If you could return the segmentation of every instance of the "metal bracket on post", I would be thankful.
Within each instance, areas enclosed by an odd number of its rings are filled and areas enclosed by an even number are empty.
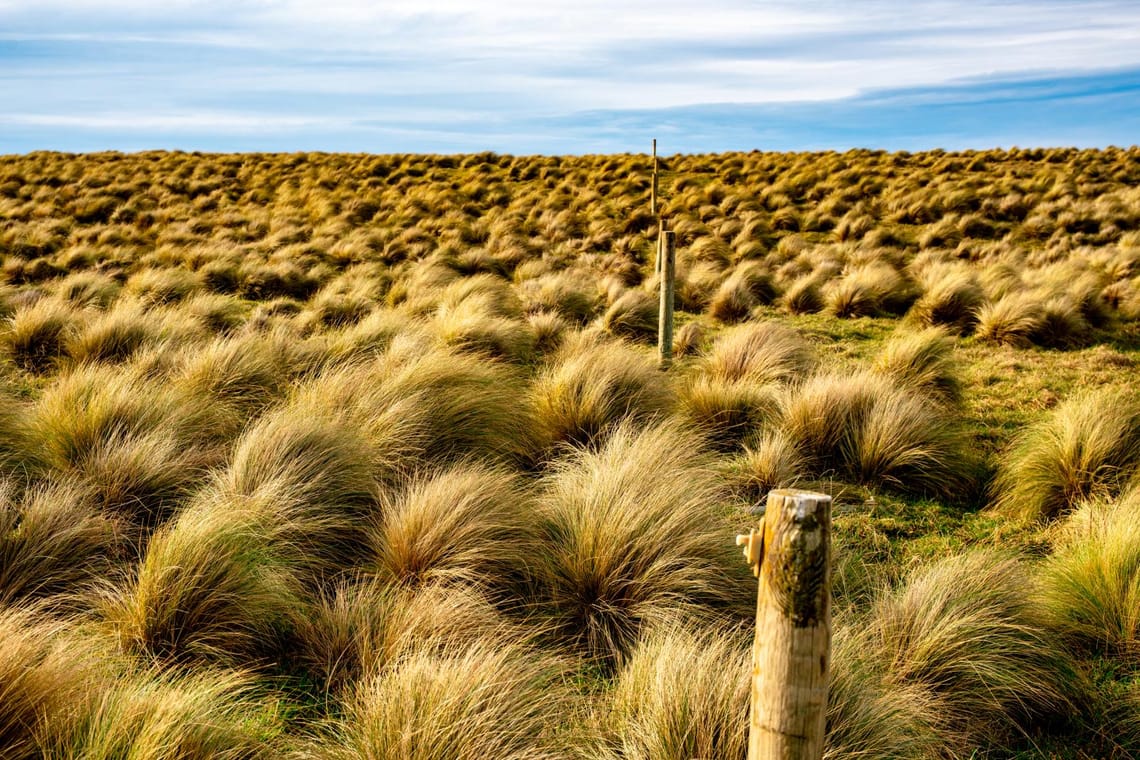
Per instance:
[[[749,534],[738,534],[736,537],[736,545],[743,548],[743,553],[747,562],[752,569],[754,576],[759,577],[760,567],[763,557],[763,532],[752,529]]]

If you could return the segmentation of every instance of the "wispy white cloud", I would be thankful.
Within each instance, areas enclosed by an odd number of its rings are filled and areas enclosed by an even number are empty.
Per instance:
[[[198,133],[202,131],[216,131],[231,134],[254,134],[266,132],[288,132],[306,129],[342,129],[353,126],[351,121],[335,117],[277,116],[253,113],[223,112],[194,112],[139,113],[135,112],[97,112],[80,114],[14,113],[0,114],[0,126],[27,127],[68,128],[135,133],[155,132],[172,133]]]

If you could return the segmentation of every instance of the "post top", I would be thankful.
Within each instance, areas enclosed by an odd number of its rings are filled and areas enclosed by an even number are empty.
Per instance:
[[[776,489],[768,493],[770,498],[774,497],[781,498],[808,499],[815,501],[832,501],[832,496],[803,489],[787,488],[783,489]]]

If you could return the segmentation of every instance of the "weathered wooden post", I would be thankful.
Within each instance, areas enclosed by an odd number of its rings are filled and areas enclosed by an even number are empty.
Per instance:
[[[671,366],[673,350],[674,294],[675,260],[675,231],[664,230],[662,234],[661,254],[659,258],[663,259],[661,270],[658,345],[661,369],[666,369]]]
[[[770,492],[762,529],[736,538],[759,579],[755,637],[753,651],[748,760],[819,760],[823,756],[830,659],[830,496],[802,490],[784,489]]]
[[[655,137],[653,140],[653,165],[651,195],[651,215],[658,216],[658,203],[657,199],[658,191],[658,170],[657,141]],[[658,226],[656,244],[655,274],[660,275],[662,270],[663,238],[664,222],[658,217]]]
[[[664,255],[664,222],[659,220],[656,244],[655,275],[661,275],[662,271]]]
[[[655,217],[658,213],[658,184],[659,166],[657,152],[657,141],[655,137],[653,140],[653,164],[651,194],[651,212]]]

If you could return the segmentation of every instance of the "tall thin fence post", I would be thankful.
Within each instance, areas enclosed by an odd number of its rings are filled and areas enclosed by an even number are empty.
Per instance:
[[[830,526],[831,496],[788,488],[770,492],[762,529],[736,538],[759,579],[755,637],[753,646],[748,760],[820,760],[823,754],[830,660]]]
[[[659,166],[657,152],[657,141],[655,137],[653,140],[653,167],[652,176],[651,199],[651,214],[655,216],[658,214],[658,184]]]
[[[661,368],[666,369],[671,366],[673,354],[674,290],[675,266],[675,232],[670,230],[663,230],[661,240],[661,253],[659,257],[662,261],[661,269],[658,344]]]
[[[656,247],[655,274],[661,275],[662,271],[664,256],[664,221],[659,221],[658,225]]]

